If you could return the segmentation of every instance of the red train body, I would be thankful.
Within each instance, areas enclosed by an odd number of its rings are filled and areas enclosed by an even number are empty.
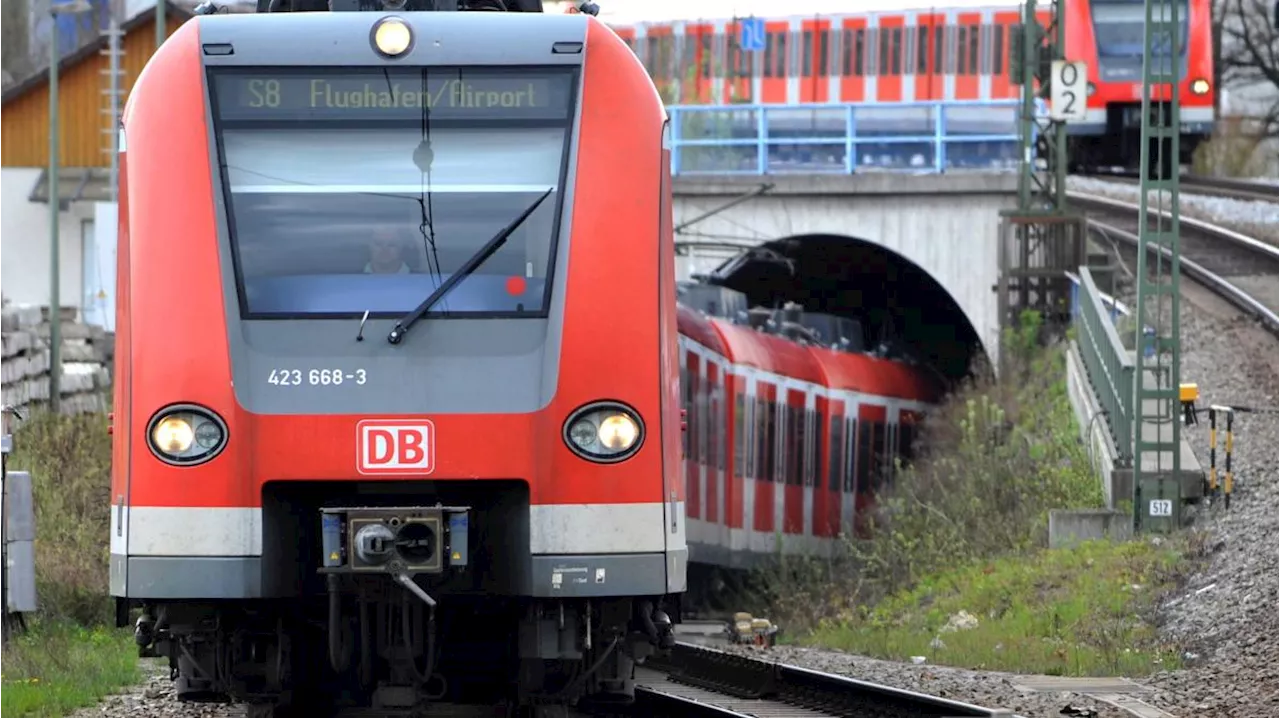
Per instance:
[[[909,454],[919,421],[944,390],[938,377],[921,366],[832,347],[850,339],[851,349],[860,345],[856,324],[845,322],[852,331],[838,332],[839,321],[827,318],[825,337],[812,332],[797,341],[807,317],[784,311],[769,317],[757,310],[746,324],[730,319],[720,303],[709,315],[686,304],[679,309],[682,386],[689,419],[685,455],[686,502],[691,563],[740,568],[779,554],[829,555],[835,545],[859,529],[859,521],[879,484],[891,474],[895,458]]]
[[[645,65],[668,102],[688,105],[743,103],[794,105],[833,103],[864,103],[876,105],[946,101],[976,102],[1019,98],[1021,88],[1010,81],[1010,38],[1021,31],[1021,5],[953,2],[938,5],[885,11],[848,4],[848,8],[819,15],[764,18],[765,48],[757,53],[741,49],[742,18],[616,20],[613,25]],[[1137,162],[1140,121],[1144,8],[1141,0],[1084,0],[1062,3],[1066,35],[1065,59],[1088,63],[1090,89],[1087,119],[1071,126],[1073,157],[1081,163],[1130,165]],[[1178,0],[1181,30],[1179,66],[1183,160],[1213,130],[1215,99],[1210,0]],[[1040,11],[1040,24],[1047,26],[1048,12]]]
[[[249,702],[251,716],[325,714],[344,704],[408,716],[428,702],[536,702],[631,695],[631,664],[670,644],[670,619],[659,607],[685,590],[686,573],[669,133],[661,101],[645,71],[614,33],[592,17],[461,12],[283,12],[202,16],[185,24],[157,51],[133,87],[123,120],[110,588],[122,623],[136,607],[139,645],[169,657],[181,700]],[[493,692],[519,676],[509,696]]]

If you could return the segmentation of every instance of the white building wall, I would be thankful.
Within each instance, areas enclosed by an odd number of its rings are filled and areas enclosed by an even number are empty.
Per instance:
[[[47,204],[30,202],[28,198],[41,173],[40,168],[4,168],[0,173],[0,296],[15,304],[45,305],[49,303],[50,279],[49,208]],[[62,306],[80,308],[83,302],[83,249],[87,237],[92,237],[94,212],[92,202],[77,202],[61,213],[59,225],[60,295]]]

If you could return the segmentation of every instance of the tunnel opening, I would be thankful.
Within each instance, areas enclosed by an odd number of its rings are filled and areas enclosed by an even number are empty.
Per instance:
[[[949,388],[971,375],[975,360],[987,358],[974,326],[951,294],[923,268],[890,249],[853,237],[824,234],[793,236],[767,242],[727,260],[705,278],[707,282],[744,293],[750,306],[782,307],[789,302],[799,303],[805,312],[819,312],[855,320],[862,325],[867,351],[890,356],[907,356],[930,366],[945,380]]]

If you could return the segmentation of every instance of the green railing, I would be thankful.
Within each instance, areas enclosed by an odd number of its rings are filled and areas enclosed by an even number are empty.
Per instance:
[[[1124,345],[1110,315],[1104,306],[1100,292],[1089,269],[1081,266],[1077,324],[1080,350],[1095,395],[1106,414],[1105,420],[1116,446],[1118,464],[1127,465],[1132,461],[1134,416],[1133,407],[1135,366],[1133,358]]]

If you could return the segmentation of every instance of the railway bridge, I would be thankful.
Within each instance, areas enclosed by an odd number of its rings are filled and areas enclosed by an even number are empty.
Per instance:
[[[900,109],[901,116],[863,115],[864,108],[848,105],[806,109],[750,106],[672,107],[673,210],[680,277],[703,275],[745,293],[754,301],[784,297],[813,309],[855,316],[863,323],[868,347],[888,336],[909,345],[952,377],[965,373],[976,349],[997,363],[1002,319],[999,293],[1002,211],[1017,207],[1018,141],[1012,103],[948,103]],[[1165,441],[1169,427],[1141,419],[1152,411],[1137,412],[1128,393],[1115,394],[1117,386],[1132,387],[1133,350],[1123,350],[1089,271],[1082,269],[1076,319],[1088,336],[1105,334],[1111,339],[1071,349],[1068,383],[1083,437],[1097,451],[1108,507],[1134,494],[1131,437]],[[1176,450],[1181,454],[1180,495],[1185,500],[1201,496],[1203,471],[1184,438]],[[1171,466],[1170,449],[1144,456],[1143,465]],[[1101,414],[1110,429],[1102,430],[1089,418]]]

